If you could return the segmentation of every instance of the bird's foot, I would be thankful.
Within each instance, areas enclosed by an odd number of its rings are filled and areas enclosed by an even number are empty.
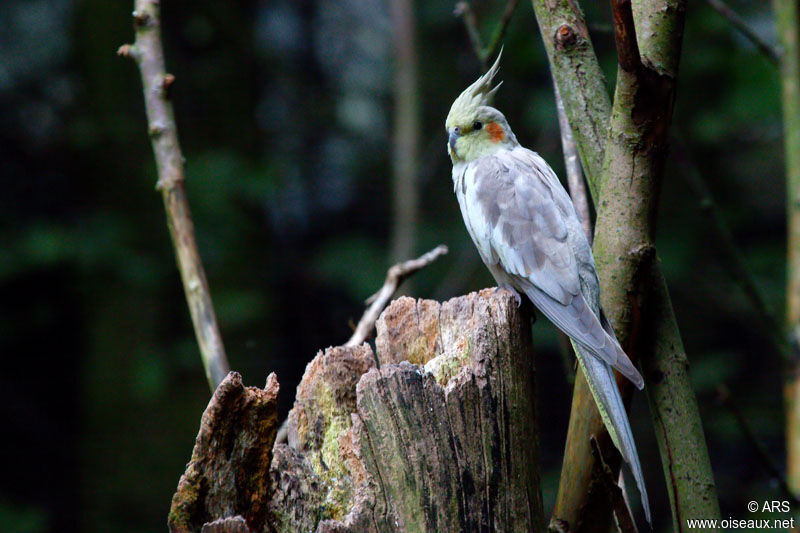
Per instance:
[[[511,293],[511,295],[515,298],[518,308],[521,306],[522,300],[521,296],[517,290],[509,284],[501,283],[496,287],[495,292],[502,290],[506,290]]]

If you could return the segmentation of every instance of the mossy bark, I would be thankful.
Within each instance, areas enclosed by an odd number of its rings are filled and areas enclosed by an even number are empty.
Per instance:
[[[693,392],[688,371],[689,364],[676,324],[666,283],[660,271],[653,269],[651,281],[650,308],[646,336],[653,344],[647,356],[643,356],[642,361],[649,404],[671,506],[673,531],[680,532],[687,531],[686,519],[709,517],[720,519],[719,501],[696,399]]]
[[[668,144],[668,132],[675,98],[686,2],[680,0],[653,0],[636,4],[632,18],[635,23],[627,42],[617,33],[618,49],[625,48],[631,56],[620,62],[604,163],[605,185],[598,210],[597,237],[595,244],[595,256],[601,281],[605,281],[602,302],[622,341],[642,361],[649,403],[659,445],[671,506],[674,531],[685,531],[687,518],[719,518],[720,513],[715,484],[698,408],[688,374],[688,362],[675,319],[665,282],[655,256],[655,229],[656,209]],[[620,11],[632,9],[621,1]]]
[[[539,474],[535,409],[533,353],[530,334],[530,308],[518,308],[515,299],[504,291],[487,290],[441,303],[402,297],[391,304],[377,322],[376,357],[368,346],[328,348],[308,365],[289,418],[288,445],[276,445],[271,470],[268,531],[364,532],[463,531],[541,531],[544,525]]]
[[[377,322],[376,356],[368,345],[329,348],[318,354],[307,366],[288,420],[288,444],[275,445],[277,382],[272,375],[265,390],[245,388],[234,372],[220,385],[204,415],[192,459],[174,497],[169,522],[172,531],[335,532],[541,531],[544,527],[539,470],[535,398],[535,370],[530,329],[531,307],[519,307],[510,293],[488,289],[443,303],[402,297],[390,305]]]
[[[605,79],[599,65],[583,15],[576,1],[568,0],[532,0],[533,6],[544,45],[548,55],[551,70],[563,101],[567,117],[575,139],[593,201],[597,204],[602,184],[601,173],[611,107],[611,101]]]

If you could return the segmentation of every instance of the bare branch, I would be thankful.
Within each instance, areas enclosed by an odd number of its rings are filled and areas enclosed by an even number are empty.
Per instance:
[[[747,23],[747,22],[736,13],[725,3],[721,0],[706,0],[708,4],[724,18],[746,38],[768,59],[773,63],[778,65],[780,60],[781,54],[779,50],[764,39],[752,28]]]
[[[468,1],[461,1],[456,4],[453,15],[462,17],[475,54],[481,64],[484,71],[487,68],[489,59],[494,56],[505,34],[514,12],[520,0],[508,0],[502,15],[492,33],[488,44],[484,47],[477,28],[477,24],[475,16]]]
[[[230,371],[219,330],[205,274],[195,241],[194,228],[184,187],[184,162],[179,143],[172,104],[169,98],[169,91],[175,80],[174,76],[166,72],[160,32],[160,17],[159,2],[152,0],[135,0],[133,16],[136,37],[134,45],[123,45],[118,51],[118,55],[133,58],[138,65],[142,78],[144,98],[150,136],[158,171],[157,189],[161,192],[173,245],[207,379],[213,391]]]
[[[647,29],[636,42],[641,65],[636,72],[618,71],[613,113],[604,80],[578,3],[532,0],[543,41],[579,150],[587,180],[598,213],[594,249],[597,269],[603,288],[602,305],[628,355],[645,357],[644,375],[671,499],[674,515],[720,517],[717,498],[698,411],[687,372],[688,363],[653,243],[654,203],[666,147],[665,139],[671,118],[683,30],[684,0],[653,0],[637,3],[637,16],[647,23]],[[598,490],[590,497],[593,459],[589,443],[589,435],[607,436],[582,372],[577,374],[561,480],[551,523],[565,531],[580,524],[602,531],[606,521],[600,512],[589,515],[582,510],[596,503]],[[622,41],[629,65],[637,63],[630,37]],[[674,521],[676,531],[684,527],[678,518]],[[623,30],[632,27],[620,18]]]
[[[500,20],[495,28],[487,45],[484,50],[484,61],[486,62],[495,55],[498,47],[502,41],[515,10],[520,0],[508,0]]]
[[[389,269],[385,282],[381,289],[366,300],[368,307],[358,324],[354,333],[344,346],[349,347],[360,345],[366,340],[372,331],[380,314],[403,281],[408,277],[448,252],[447,246],[441,245],[415,259],[396,264]]]
[[[461,16],[464,22],[474,52],[484,70],[488,67],[486,60],[482,59],[483,55],[483,45],[477,27],[475,16],[468,1],[461,1],[456,4],[454,11],[454,16]]]
[[[557,82],[553,76],[554,95],[558,117],[560,133],[568,187],[574,206],[583,230],[590,245],[593,240],[593,229],[590,211],[588,192],[584,179],[577,147],[566,113]],[[560,330],[558,331],[560,354],[564,363],[565,374],[570,385],[574,385],[575,379],[575,359],[569,337]]]
[[[628,72],[633,72],[641,67],[641,59],[636,38],[636,34],[630,0],[612,0],[611,2],[616,46],[619,66],[624,70]]]
[[[583,176],[580,159],[576,143],[569,124],[564,105],[557,83],[553,79],[555,99],[560,129],[563,154],[565,162],[567,181],[571,197],[584,232],[590,245],[593,239],[593,232],[587,188]]]
[[[672,510],[673,530],[684,531],[683,518],[691,516],[720,517],[717,494],[697,402],[688,373],[688,362],[655,251],[654,232],[656,201],[661,185],[676,91],[686,6],[685,0],[653,0],[636,4],[636,15],[648,30],[636,35],[629,0],[612,0],[619,67],[604,157],[602,193],[598,208],[594,257],[600,279],[615,280],[603,286],[601,301],[620,342],[633,361],[640,359]]]
[[[411,260],[396,264],[389,269],[384,284],[380,290],[368,298],[365,303],[369,306],[358,323],[353,334],[344,346],[353,347],[363,344],[374,329],[375,324],[381,313],[404,280],[449,251],[445,245],[440,245],[416,259]],[[275,444],[287,442],[288,437],[288,419],[283,421],[277,432]]]
[[[623,486],[617,483],[617,478],[613,470],[608,464],[603,456],[600,446],[593,435],[590,440],[592,453],[595,458],[595,466],[596,474],[601,478],[601,482],[606,491],[608,499],[611,504],[614,513],[617,519],[618,528],[621,533],[639,533],[632,515],[631,510],[626,500]]]

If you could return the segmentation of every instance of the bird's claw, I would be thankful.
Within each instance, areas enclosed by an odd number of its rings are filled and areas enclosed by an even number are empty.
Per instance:
[[[495,292],[501,290],[506,290],[511,293],[511,295],[515,298],[518,309],[521,305],[522,299],[520,294],[515,288],[510,285],[504,283],[496,286]]]

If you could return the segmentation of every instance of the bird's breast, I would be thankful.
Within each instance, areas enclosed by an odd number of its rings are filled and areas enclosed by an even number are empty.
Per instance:
[[[455,184],[455,191],[466,229],[475,244],[482,259],[487,265],[493,262],[493,256],[491,238],[491,229],[475,193],[477,176],[473,165],[464,165]]]

